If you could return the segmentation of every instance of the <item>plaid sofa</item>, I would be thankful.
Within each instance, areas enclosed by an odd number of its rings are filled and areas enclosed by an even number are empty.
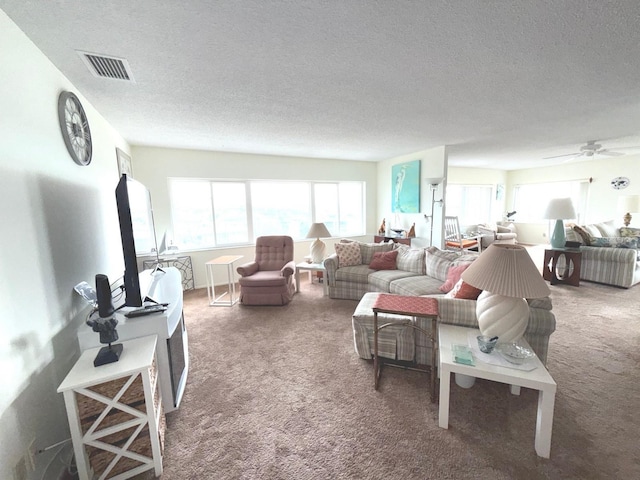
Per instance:
[[[368,244],[360,243],[361,264],[338,268],[339,260],[335,254],[325,259],[326,277],[330,298],[359,300],[352,318],[355,351],[362,359],[370,359],[373,351],[373,313],[372,308],[376,292],[415,296],[433,296],[438,299],[439,311],[438,322],[477,328],[476,301],[445,297],[439,289],[445,280],[450,266],[475,260],[477,254],[458,255],[454,252],[445,252],[433,247],[422,249],[411,249],[393,244]],[[420,364],[430,364],[431,353],[428,340],[413,328],[391,326],[381,331],[379,337],[380,356],[398,360],[415,361]],[[555,331],[556,319],[552,312],[552,299],[548,298],[528,300],[530,307],[529,323],[524,336],[541,360],[546,363],[549,337]],[[396,270],[373,270],[368,267],[374,251],[388,251],[395,248],[399,250]],[[379,314],[379,322],[406,322],[407,316]],[[416,326],[428,330],[423,318],[415,318]]]
[[[640,283],[640,251],[637,246],[640,241],[640,229],[634,228],[615,228],[612,221],[580,226],[569,224],[565,230],[566,240],[580,242],[582,255],[580,279],[626,288]]]

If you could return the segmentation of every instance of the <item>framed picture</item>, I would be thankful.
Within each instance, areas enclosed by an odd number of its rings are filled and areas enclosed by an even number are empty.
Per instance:
[[[123,151],[116,147],[116,152],[118,167],[119,174],[121,177],[124,173],[129,177],[133,178],[132,171],[131,157]]]
[[[392,212],[405,213],[418,213],[420,208],[420,170],[421,160],[417,160],[394,165],[392,167]]]

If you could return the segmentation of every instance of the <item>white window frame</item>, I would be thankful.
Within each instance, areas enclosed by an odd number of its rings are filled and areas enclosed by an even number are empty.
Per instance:
[[[549,220],[543,218],[544,212],[550,200],[554,198],[563,198],[570,197],[573,202],[577,218],[571,219],[580,224],[586,216],[588,201],[590,183],[589,179],[575,179],[573,180],[567,180],[547,182],[540,182],[525,184],[518,184],[514,186],[514,195],[513,208],[517,213],[513,216],[521,223],[537,223],[541,224],[548,223]],[[521,202],[528,201],[529,198],[536,198],[535,202],[525,205]],[[527,199],[523,199],[526,195]]]
[[[172,185],[176,182],[184,182],[205,183],[210,186],[211,210],[214,225],[213,244],[203,244],[196,246],[187,246],[185,250],[206,250],[214,248],[227,248],[246,245],[255,243],[256,234],[254,230],[254,212],[252,206],[251,185],[258,183],[271,183],[278,184],[287,183],[306,184],[309,197],[309,205],[308,226],[315,222],[321,222],[326,219],[316,217],[316,210],[315,185],[335,184],[339,198],[341,188],[350,185],[357,185],[360,189],[360,201],[361,211],[359,225],[355,229],[353,223],[347,225],[354,231],[348,230],[341,226],[346,215],[341,213],[340,198],[335,201],[338,209],[336,223],[337,227],[328,228],[333,237],[344,236],[352,236],[365,235],[366,217],[366,181],[328,181],[320,182],[304,180],[248,179],[199,179],[176,177],[168,178],[169,186],[169,198],[171,209],[171,219],[174,241],[179,248],[181,234],[175,230],[177,212],[174,206]],[[220,243],[215,230],[225,227],[217,220],[213,198],[213,187],[219,183],[245,183],[246,209],[246,217],[248,237],[246,242],[234,243]],[[298,235],[292,235],[296,241],[306,240],[307,226],[305,232]],[[287,198],[288,203],[296,199]]]

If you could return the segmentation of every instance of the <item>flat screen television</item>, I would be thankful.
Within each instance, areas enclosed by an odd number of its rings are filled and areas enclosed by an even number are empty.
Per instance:
[[[141,292],[137,259],[140,254],[157,254],[157,248],[150,192],[143,184],[123,174],[120,179],[115,191],[120,227],[125,269],[124,274],[125,306],[139,307],[143,305],[145,294]]]

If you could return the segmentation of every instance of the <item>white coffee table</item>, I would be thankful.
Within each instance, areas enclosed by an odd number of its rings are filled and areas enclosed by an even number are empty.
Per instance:
[[[311,283],[311,272],[318,271],[323,272],[323,292],[326,297],[328,294],[328,289],[326,275],[326,270],[323,263],[313,263],[301,262],[296,265],[296,270],[295,274],[296,282],[296,292],[300,292],[300,271],[305,270],[309,271],[309,277]]]
[[[512,386],[512,393],[519,393],[519,388],[524,387],[539,390],[535,439],[535,450],[538,455],[545,458],[549,458],[551,441],[555,396],[557,385],[537,356],[532,360],[536,368],[530,371],[521,370],[484,363],[476,359],[475,366],[454,363],[451,348],[452,344],[468,345],[468,338],[469,328],[439,323],[438,327],[439,337],[439,372],[440,376],[439,405],[439,427],[448,429],[450,384],[451,373],[458,373],[470,376],[504,383]],[[522,344],[529,347],[523,339]]]

